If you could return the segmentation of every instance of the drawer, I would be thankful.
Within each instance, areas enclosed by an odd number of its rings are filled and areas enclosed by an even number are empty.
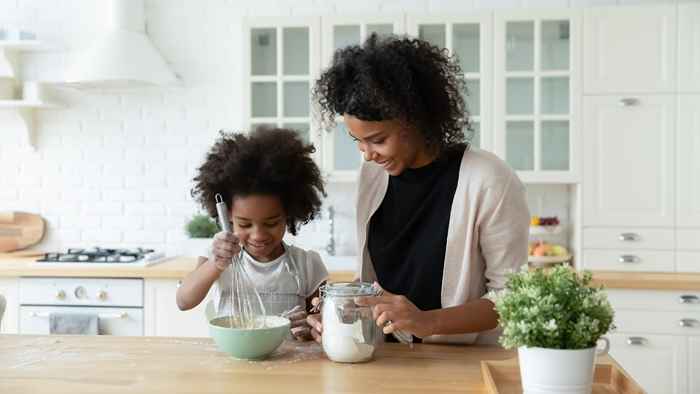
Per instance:
[[[674,229],[668,229],[639,228],[631,227],[608,228],[602,228],[594,227],[583,229],[583,248],[614,249],[665,249],[670,250],[674,248]]]
[[[611,304],[616,309],[637,309],[667,311],[681,311],[696,312],[700,313],[700,291],[663,291],[606,289],[605,291]]]
[[[583,249],[583,265],[585,269],[596,270],[628,271],[643,272],[673,272],[675,267],[674,262],[674,251],[628,250],[615,250]]]
[[[625,309],[615,309],[614,323],[616,327],[615,333],[644,332],[659,334],[684,335],[700,335],[700,312],[658,311],[631,310]]]
[[[676,248],[679,250],[685,250],[696,251],[700,252],[700,230],[677,229],[676,234]]]
[[[692,252],[678,251],[676,254],[676,270],[679,272],[687,272],[700,273],[700,251],[696,252]]]

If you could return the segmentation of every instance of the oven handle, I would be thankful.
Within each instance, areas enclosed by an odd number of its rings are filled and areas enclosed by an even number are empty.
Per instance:
[[[98,318],[101,319],[125,319],[129,317],[128,313],[126,312],[122,312],[120,313],[102,314],[98,314]],[[31,312],[30,317],[44,318],[48,318],[51,314],[47,312]]]

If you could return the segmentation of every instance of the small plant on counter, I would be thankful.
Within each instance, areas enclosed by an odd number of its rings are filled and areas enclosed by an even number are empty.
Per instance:
[[[497,297],[496,308],[503,331],[500,342],[505,348],[528,347],[537,347],[553,349],[585,349],[595,346],[599,338],[612,329],[613,310],[602,289],[590,287],[591,272],[578,273],[566,265],[562,265],[546,270],[539,268],[532,271],[525,270],[510,275],[505,290]]]
[[[216,222],[207,215],[198,214],[193,216],[191,220],[186,224],[185,230],[187,234],[190,238],[212,238],[219,230]]]

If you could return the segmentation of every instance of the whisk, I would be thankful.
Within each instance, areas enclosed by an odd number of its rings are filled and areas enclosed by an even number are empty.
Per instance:
[[[265,325],[265,320],[266,312],[264,304],[257,290],[245,271],[242,265],[243,255],[243,247],[241,244],[239,253],[232,258],[230,303],[231,307],[229,318],[231,328],[255,328]],[[231,232],[231,227],[228,214],[228,208],[221,195],[217,193],[215,196],[217,212],[220,226],[224,231]],[[264,319],[257,319],[262,316]],[[234,307],[237,314],[234,311]]]

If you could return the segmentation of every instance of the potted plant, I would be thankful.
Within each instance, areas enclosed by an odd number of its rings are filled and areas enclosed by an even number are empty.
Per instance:
[[[206,256],[206,252],[211,243],[211,238],[219,231],[218,226],[213,219],[206,215],[200,214],[196,214],[185,224],[185,231],[189,238],[183,251],[183,254],[197,256]]]
[[[602,336],[612,328],[613,310],[602,288],[590,287],[591,272],[578,273],[565,264],[554,268],[529,270],[525,267],[522,271],[509,275],[505,290],[496,297],[495,307],[503,333],[499,341],[507,349],[517,348],[523,389],[525,393],[591,393],[595,356],[606,354],[609,348],[609,341]],[[598,351],[597,346],[600,340],[605,346]]]

